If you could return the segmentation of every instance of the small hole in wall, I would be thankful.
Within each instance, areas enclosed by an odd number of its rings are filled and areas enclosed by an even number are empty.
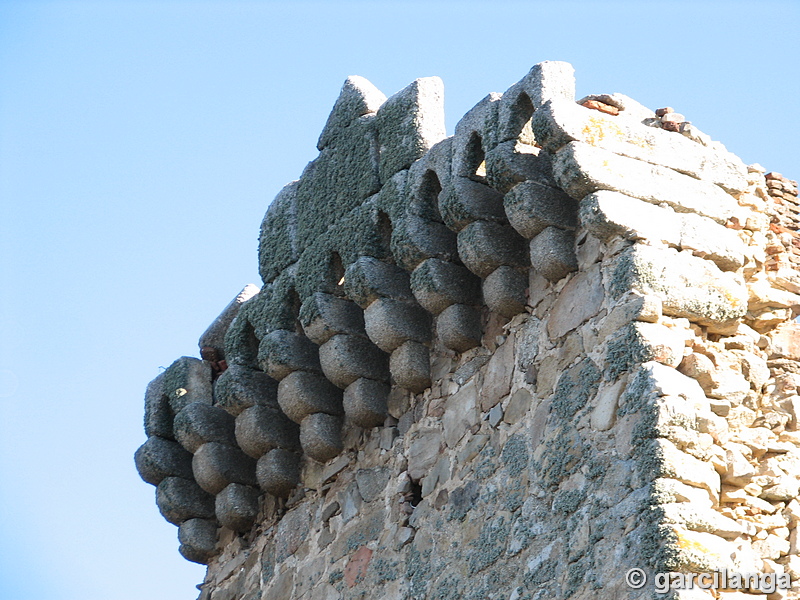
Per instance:
[[[485,154],[483,149],[481,136],[476,132],[472,132],[465,151],[464,174],[471,179],[483,183],[485,182],[486,173]]]
[[[442,219],[439,209],[439,196],[442,190],[440,181],[436,173],[432,170],[428,170],[423,176],[419,191],[419,197],[422,203],[421,208],[425,216],[441,223]]]
[[[522,91],[512,106],[509,125],[515,137],[524,144],[534,145],[536,144],[531,125],[531,119],[534,112],[534,108],[529,96]]]
[[[411,480],[410,489],[408,499],[408,501],[412,508],[416,508],[422,500],[422,488],[419,481]]]
[[[391,248],[391,244],[393,228],[389,215],[383,211],[379,211],[378,214],[377,224],[378,230],[381,240],[381,244],[386,253],[385,262],[394,263]]]
[[[304,334],[304,332],[299,317],[301,302],[299,295],[294,288],[291,288],[289,294],[289,302],[291,313],[294,318],[294,328],[296,333]]]
[[[333,283],[333,294],[337,296],[344,296],[344,280],[345,270],[341,256],[336,252],[331,253],[329,269],[330,278]]]

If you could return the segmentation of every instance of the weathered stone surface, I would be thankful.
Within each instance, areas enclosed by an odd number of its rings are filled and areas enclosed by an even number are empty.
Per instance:
[[[259,508],[259,491],[255,488],[235,483],[231,483],[215,496],[215,511],[216,517],[220,524],[234,531],[243,532],[250,530],[258,514]]]
[[[380,381],[389,381],[388,356],[370,340],[358,336],[348,335],[335,335],[320,347],[319,354],[323,372],[327,378],[335,385],[344,389],[358,379],[363,377]]]
[[[531,407],[532,395],[526,388],[520,388],[512,394],[503,414],[503,421],[512,425],[517,423],[521,420]]]
[[[298,259],[297,227],[297,194],[299,181],[295,181],[288,184],[281,190],[270,204],[260,226],[259,245],[259,274],[264,282],[272,281],[285,268]]]
[[[179,444],[159,437],[151,436],[136,452],[134,457],[137,470],[144,481],[153,485],[157,485],[164,479],[171,476],[192,479],[192,470],[191,465],[192,455]]]
[[[417,304],[388,298],[383,298],[375,301],[365,310],[364,315],[366,332],[370,339],[382,350],[390,353],[408,340],[427,344],[431,339],[431,329],[432,323],[430,314]]]
[[[683,213],[644,202],[613,191],[603,190],[589,195],[580,202],[580,222],[600,239],[607,240],[616,235],[632,240],[644,239],[656,242],[662,242],[679,249],[691,250],[713,261],[723,270],[733,270],[743,265],[746,247],[734,230],[723,227],[711,219],[690,213]]]
[[[145,408],[144,415],[144,428],[145,432],[148,437],[156,436],[167,439],[174,439],[173,428],[172,429],[173,416],[170,406],[169,399],[164,390],[164,380],[165,374],[162,373],[149,383],[146,390],[144,404]]]
[[[372,469],[360,469],[356,472],[355,477],[359,492],[364,502],[372,502],[382,496],[383,492],[391,477],[391,473],[389,469],[385,468],[374,468]]]
[[[575,254],[573,232],[549,226],[530,241],[530,262],[534,270],[550,281],[558,281],[577,268],[577,258]]]
[[[593,428],[599,431],[608,431],[615,424],[618,401],[621,394],[625,387],[625,381],[621,379],[609,385],[601,386],[594,401],[593,409],[591,415],[591,424]]]
[[[201,350],[207,347],[215,348],[220,358],[224,359],[225,336],[230,325],[238,313],[242,304],[260,292],[260,288],[252,284],[247,284],[239,293],[224,309],[200,337],[198,345]]]
[[[390,386],[385,383],[365,378],[359,378],[353,382],[345,389],[343,397],[343,405],[345,414],[358,426],[368,428],[379,426],[384,422],[388,413],[387,401],[390,390]]]
[[[667,327],[654,323],[633,322],[627,325],[613,334],[606,343],[606,352],[605,356],[606,366],[605,375],[610,379],[616,379],[619,375],[641,363],[649,361],[655,361],[676,368],[680,363],[683,356],[684,340],[682,336]]]
[[[455,447],[469,429],[478,422],[479,417],[478,406],[478,393],[477,386],[472,382],[465,385],[457,392],[448,398],[445,404],[445,410],[442,418],[443,430],[442,439],[449,448]]]
[[[288,418],[278,407],[255,405],[245,410],[236,418],[235,427],[235,437],[240,448],[247,454],[256,459],[274,448],[283,448],[295,451],[300,450],[299,437],[299,426]]]
[[[562,100],[575,101],[575,86],[574,69],[570,63],[559,61],[543,61],[533,66],[529,72],[520,82],[524,90],[531,100],[534,109],[538,109],[551,100]]]
[[[481,329],[480,312],[473,307],[462,304],[452,304],[438,315],[436,322],[437,335],[445,346],[457,352],[464,352],[479,345],[482,334]]]
[[[613,305],[598,331],[598,338],[601,340],[615,332],[632,321],[657,322],[662,313],[662,304],[661,299],[655,296],[645,296],[637,292],[631,292],[624,295]]]
[[[393,351],[390,357],[390,370],[394,384],[416,393],[421,393],[431,385],[430,348],[416,341],[407,341]]]
[[[178,532],[178,537],[180,544],[179,551],[183,557],[192,562],[206,564],[218,553],[217,546],[217,523],[209,519],[194,518],[181,523]]]
[[[428,77],[415,80],[408,86],[385,101],[377,111],[377,125],[379,133],[380,151],[380,171],[381,181],[385,182],[396,172],[408,167],[435,144],[445,138],[443,82],[437,77]]]
[[[601,190],[611,190],[655,204],[665,203],[678,212],[694,212],[723,224],[733,217],[738,217],[741,223],[747,219],[742,216],[743,212],[735,200],[715,184],[684,175],[670,169],[621,156],[608,151],[578,142],[571,142],[558,151],[554,163],[554,174],[559,184],[569,195],[578,200],[591,193]]]
[[[318,412],[324,412],[334,415],[344,414],[341,403],[341,391],[323,376],[318,374],[301,371],[295,371],[280,382],[278,389],[278,402],[283,412],[293,421],[299,425],[307,415]]]
[[[175,435],[178,442],[189,451],[193,453],[202,445],[207,442],[219,442],[235,446],[234,426],[235,422],[234,417],[221,408],[200,402],[195,402],[185,406],[175,417],[174,424]]]
[[[341,417],[318,412],[307,416],[303,419],[300,429],[300,439],[303,450],[309,457],[320,462],[324,462],[338,455],[343,449],[341,429],[343,423]]]
[[[345,274],[344,289],[348,296],[364,309],[377,298],[413,299],[409,283],[409,274],[399,267],[385,263],[371,257],[363,256],[347,267]]]
[[[483,279],[500,266],[524,267],[528,265],[528,258],[525,251],[524,239],[511,228],[489,221],[474,221],[458,233],[458,249],[460,258],[468,269]]]
[[[439,457],[440,447],[442,440],[442,435],[440,431],[435,429],[421,429],[414,437],[409,446],[408,455],[408,475],[415,481],[421,479],[431,467],[435,464]]]
[[[412,270],[425,260],[431,258],[437,258],[445,260],[453,260],[457,258],[456,236],[449,228],[442,223],[411,214],[407,214],[404,218],[395,223],[392,233],[391,247],[393,255],[401,266],[408,271]]]
[[[192,461],[192,466],[195,479],[200,487],[211,494],[216,494],[220,492],[231,483],[238,483],[246,485],[256,485],[255,466],[255,460],[243,453],[239,448],[218,442],[209,442],[202,445],[194,454]]]
[[[289,511],[277,526],[275,550],[275,558],[279,562],[296,553],[309,534],[311,522],[311,514],[307,505],[301,505]]]
[[[453,177],[471,178],[478,181],[482,181],[486,178],[478,174],[480,167],[485,155],[486,143],[491,143],[493,125],[496,121],[497,110],[501,95],[496,93],[490,93],[464,115],[456,124],[453,138],[452,161],[452,173]]]
[[[574,230],[577,225],[577,202],[559,189],[547,186],[534,181],[526,181],[513,187],[506,195],[503,201],[504,206],[510,225],[526,239],[531,239],[551,225],[561,229]]]
[[[321,372],[318,354],[318,347],[305,336],[292,331],[282,330],[275,330],[261,339],[258,355],[259,367],[278,382],[296,370]]]
[[[484,301],[490,310],[506,317],[510,318],[524,311],[527,302],[526,291],[528,284],[528,276],[520,270],[506,266],[501,266],[487,276],[482,285]]]
[[[214,497],[200,488],[195,481],[177,477],[167,477],[159,483],[156,492],[156,503],[163,517],[169,522],[178,525],[184,521],[194,518],[214,518]]]
[[[215,405],[224,409],[234,416],[238,415],[247,408],[256,405],[277,407],[277,382],[264,372],[238,365],[232,365],[219,376],[214,385],[214,391]]]
[[[317,146],[319,150],[331,145],[335,145],[338,138],[347,134],[348,127],[360,117],[371,113],[375,113],[386,100],[386,96],[365,78],[358,76],[351,76],[346,79],[320,136]]]
[[[515,366],[513,337],[509,337],[493,354],[487,365],[482,388],[480,392],[480,409],[485,412],[494,406],[510,392],[511,380]]]
[[[552,100],[535,113],[532,124],[537,140],[547,149],[554,152],[566,144],[575,141],[599,147],[620,155],[661,166],[714,183],[733,193],[739,193],[747,188],[746,167],[738,157],[717,147],[699,144],[683,136],[670,135],[668,131],[643,125],[637,118],[629,118],[623,113],[616,117],[589,110],[573,102]]]
[[[546,186],[556,187],[552,174],[552,155],[548,152],[543,151],[538,147],[516,141],[508,141],[499,144],[486,153],[486,178],[489,184],[502,193],[506,193],[519,183],[527,181],[534,181]]]
[[[436,316],[452,304],[459,304],[476,305],[480,303],[480,280],[472,273],[460,265],[434,258],[422,262],[412,273],[410,281],[414,296],[422,307]]]
[[[547,330],[550,337],[554,339],[559,338],[571,331],[595,315],[600,310],[604,297],[604,293],[599,265],[593,265],[589,270],[579,273],[568,282],[559,295],[550,312],[547,324]]]
[[[256,470],[257,480],[261,489],[275,496],[286,497],[300,481],[301,471],[301,459],[299,454],[283,449],[278,448],[270,451],[261,457],[258,461]]]
[[[208,404],[212,403],[211,367],[207,362],[191,357],[181,357],[170,365],[164,373],[163,384],[163,393],[168,398],[168,402],[173,414],[177,414],[182,408],[191,403],[196,402]]]
[[[778,327],[775,331],[770,334],[770,340],[768,349],[770,354],[770,358],[787,358],[793,360],[800,360],[800,324],[794,323],[785,323]]]
[[[632,289],[646,295],[656,296],[661,299],[664,313],[676,317],[684,317],[703,325],[723,325],[743,316],[747,309],[747,291],[740,277],[732,273],[719,270],[713,263],[683,252],[646,246],[637,244],[620,255],[610,282],[610,292],[616,295]]]
[[[454,177],[451,185],[440,194],[439,207],[444,222],[451,230],[460,231],[471,223],[478,220],[495,222],[503,224],[508,221],[503,209],[503,197],[501,193],[483,183],[464,177]]]
[[[300,310],[300,318],[305,335],[314,343],[322,345],[335,335],[340,334],[365,335],[363,313],[358,305],[349,300],[321,292],[316,292],[304,301]]]
[[[718,502],[720,490],[720,478],[712,465],[708,464],[678,450],[672,442],[660,438],[652,440],[647,449],[648,455],[653,457],[653,464],[657,477],[665,477],[675,479],[689,485],[705,489],[709,494],[713,502]]]

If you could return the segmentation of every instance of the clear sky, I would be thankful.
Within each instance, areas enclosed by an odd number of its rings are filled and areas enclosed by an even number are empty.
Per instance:
[[[800,2],[715,2],[318,2],[56,2],[0,1],[0,600],[193,600],[205,569],[179,557],[176,528],[161,518],[154,503],[154,488],[138,479],[131,456],[145,438],[141,425],[145,384],[180,355],[197,355],[197,337],[244,284],[257,281],[257,236],[261,218],[274,195],[316,155],[315,142],[347,75],[364,75],[389,96],[420,76],[440,75],[444,81],[448,129],[489,91],[503,92],[541,60],[566,60],[575,66],[579,94],[622,92],[653,108],[670,105],[746,161],[799,178]]]

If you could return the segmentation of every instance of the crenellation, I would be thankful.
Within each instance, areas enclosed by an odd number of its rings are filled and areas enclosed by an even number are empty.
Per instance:
[[[715,571],[791,574],[793,588],[766,596],[771,599],[800,597],[800,432],[800,297],[797,183],[757,165],[748,166],[670,107],[653,111],[622,94],[594,94],[575,102],[572,66],[545,61],[504,92],[486,95],[445,137],[441,80],[421,78],[388,99],[362,77],[348,77],[318,142],[319,156],[275,198],[262,223],[258,259],[264,288],[247,287],[202,337],[203,360],[183,356],[148,386],[145,402],[146,443],[135,454],[141,478],[157,487],[157,505],[167,521],[179,526],[180,554],[208,566],[200,600],[275,598],[318,600],[374,598],[531,599],[652,598],[655,573]],[[640,567],[652,583],[638,590],[625,585],[624,573]],[[745,595],[735,590],[696,591],[693,597],[735,600]]]

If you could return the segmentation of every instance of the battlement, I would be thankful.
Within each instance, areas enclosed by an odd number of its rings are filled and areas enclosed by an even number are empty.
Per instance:
[[[319,156],[272,201],[261,225],[258,266],[264,287],[247,286],[200,338],[201,358],[181,357],[148,386],[145,402],[146,443],[135,454],[141,478],[157,487],[157,508],[179,528],[180,552],[189,560],[209,565],[201,599],[476,598],[651,598],[654,588],[630,589],[624,572],[695,571],[785,572],[800,578],[798,537],[800,470],[800,336],[800,293],[797,183],[742,161],[671,109],[651,110],[620,93],[575,99],[573,69],[564,62],[543,62],[503,94],[490,93],[459,121],[451,138],[445,135],[442,81],[421,78],[388,99],[363,77],[348,77],[318,141]]]

